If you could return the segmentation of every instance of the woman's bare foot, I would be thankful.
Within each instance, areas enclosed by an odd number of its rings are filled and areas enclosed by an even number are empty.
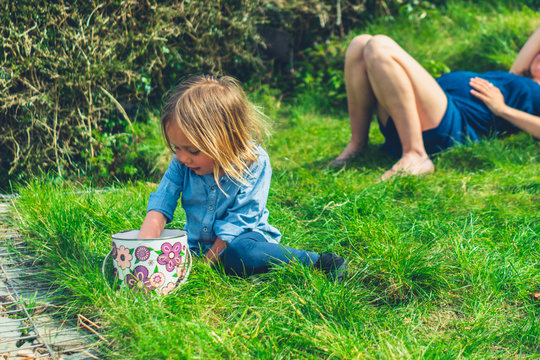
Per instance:
[[[334,159],[328,163],[325,167],[333,169],[340,169],[345,166],[349,164],[355,160],[362,155],[363,149],[357,145],[349,143],[339,156]]]
[[[434,165],[427,155],[405,154],[398,162],[393,165],[391,169],[385,172],[381,177],[381,181],[384,181],[396,175],[421,175],[431,173],[434,171]]]

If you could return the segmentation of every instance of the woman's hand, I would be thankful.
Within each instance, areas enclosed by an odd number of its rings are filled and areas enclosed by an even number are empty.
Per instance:
[[[500,90],[491,83],[484,79],[475,77],[470,80],[470,86],[472,87],[471,94],[483,101],[484,103],[493,114],[500,117],[503,114],[507,107],[505,103],[504,98]]]
[[[490,111],[496,116],[506,120],[522,130],[530,134],[535,138],[540,139],[540,117],[508,106],[504,103],[504,98],[500,90],[492,84],[484,79],[478,78],[473,78],[470,80],[471,94],[483,101]]]

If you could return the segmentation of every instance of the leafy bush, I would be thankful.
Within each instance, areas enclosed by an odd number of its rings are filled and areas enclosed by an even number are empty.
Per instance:
[[[306,49],[300,53],[300,59],[298,71],[294,76],[298,82],[297,90],[304,93],[318,94],[319,103],[322,108],[331,108],[335,107],[344,108],[346,104],[346,96],[344,76],[344,61],[345,53],[349,41],[345,40],[334,39],[332,40],[327,40],[321,43],[315,42],[312,47]]]
[[[253,2],[218,2],[201,0],[188,2],[108,1],[100,3],[76,2],[67,7],[61,3],[30,0],[19,3],[15,1],[3,3],[0,18],[3,25],[0,30],[0,116],[4,119],[0,125],[0,151],[3,155],[0,164],[11,176],[53,168],[62,175],[66,170],[87,172],[93,170],[100,175],[132,176],[140,170],[137,162],[123,155],[135,151],[140,138],[134,130],[134,122],[141,119],[140,111],[143,106],[158,104],[164,91],[168,89],[184,74],[203,72],[215,73],[233,69],[245,71],[261,66],[253,49],[262,42],[255,29],[260,17],[252,16],[257,4]],[[126,166],[116,167],[118,156],[123,157]]]
[[[53,169],[60,174],[87,174],[105,179],[112,176],[119,179],[147,177],[154,167],[149,150],[141,156],[142,139],[160,135],[144,124],[160,106],[163,94],[182,78],[194,73],[228,73],[251,85],[265,83],[284,92],[311,96],[321,107],[345,109],[343,70],[344,51],[353,34],[347,35],[352,29],[373,30],[375,24],[398,35],[415,33],[418,24],[433,23],[430,33],[416,33],[417,38],[439,36],[460,28],[433,20],[434,6],[450,6],[443,1],[395,0],[302,0],[215,1],[205,0],[181,1],[145,1],[109,0],[102,2],[73,2],[69,5],[35,0],[13,1],[0,3],[0,154],[0,188],[7,179]],[[422,49],[422,63],[434,74],[447,71],[452,65],[472,58],[466,52],[478,44],[471,42],[468,46],[440,45],[453,50],[455,56],[441,57],[430,49]],[[289,38],[290,63],[278,66],[267,50],[272,47],[271,39],[264,38],[264,28],[285,32]],[[479,47],[484,60],[506,62],[509,55],[495,58]],[[515,0],[504,6],[519,8],[537,2]],[[498,48],[499,41],[485,41],[488,47]],[[480,15],[464,13],[464,18],[473,20]],[[510,33],[507,43],[521,40]],[[499,30],[491,39],[506,35]],[[470,29],[472,36],[480,30]]]
[[[134,1],[74,2],[67,6],[61,3],[28,0],[3,2],[0,17],[3,25],[0,29],[0,115],[4,120],[0,126],[0,168],[12,178],[17,175],[54,169],[58,173],[88,173],[102,177],[128,178],[148,173],[148,165],[133,154],[141,140],[134,128],[136,122],[144,120],[145,107],[159,107],[163,94],[181,78],[194,73],[229,73],[243,80],[253,80],[272,70],[272,62],[262,51],[266,46],[260,34],[262,27],[278,28],[291,33],[294,52],[303,49],[315,39],[344,34],[344,30],[365,22],[376,14],[389,14],[402,0],[349,1],[319,0],[196,1]],[[294,78],[286,76],[275,85],[285,89]],[[340,73],[329,74],[334,82],[339,82]]]

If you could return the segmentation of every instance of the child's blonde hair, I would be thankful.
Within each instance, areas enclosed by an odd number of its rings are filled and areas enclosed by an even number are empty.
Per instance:
[[[228,76],[194,76],[179,84],[170,94],[162,112],[161,121],[161,129],[168,146],[174,151],[173,147],[167,135],[167,126],[174,120],[177,124],[192,144],[214,161],[213,175],[219,187],[220,168],[230,178],[242,184],[248,184],[244,176],[249,173],[249,167],[257,158],[257,145],[268,132],[268,124],[264,115],[250,102],[238,81]]]

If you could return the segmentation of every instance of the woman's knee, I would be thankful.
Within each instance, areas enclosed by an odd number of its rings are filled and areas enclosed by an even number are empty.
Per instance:
[[[399,46],[394,40],[389,37],[385,35],[376,35],[371,37],[364,47],[363,54],[366,63],[371,64],[375,64],[379,63],[386,58],[391,58],[395,51]]]
[[[355,36],[351,42],[350,42],[346,52],[345,58],[347,62],[362,60],[363,54],[363,50],[365,46],[370,40],[372,37],[372,35],[366,34]]]

